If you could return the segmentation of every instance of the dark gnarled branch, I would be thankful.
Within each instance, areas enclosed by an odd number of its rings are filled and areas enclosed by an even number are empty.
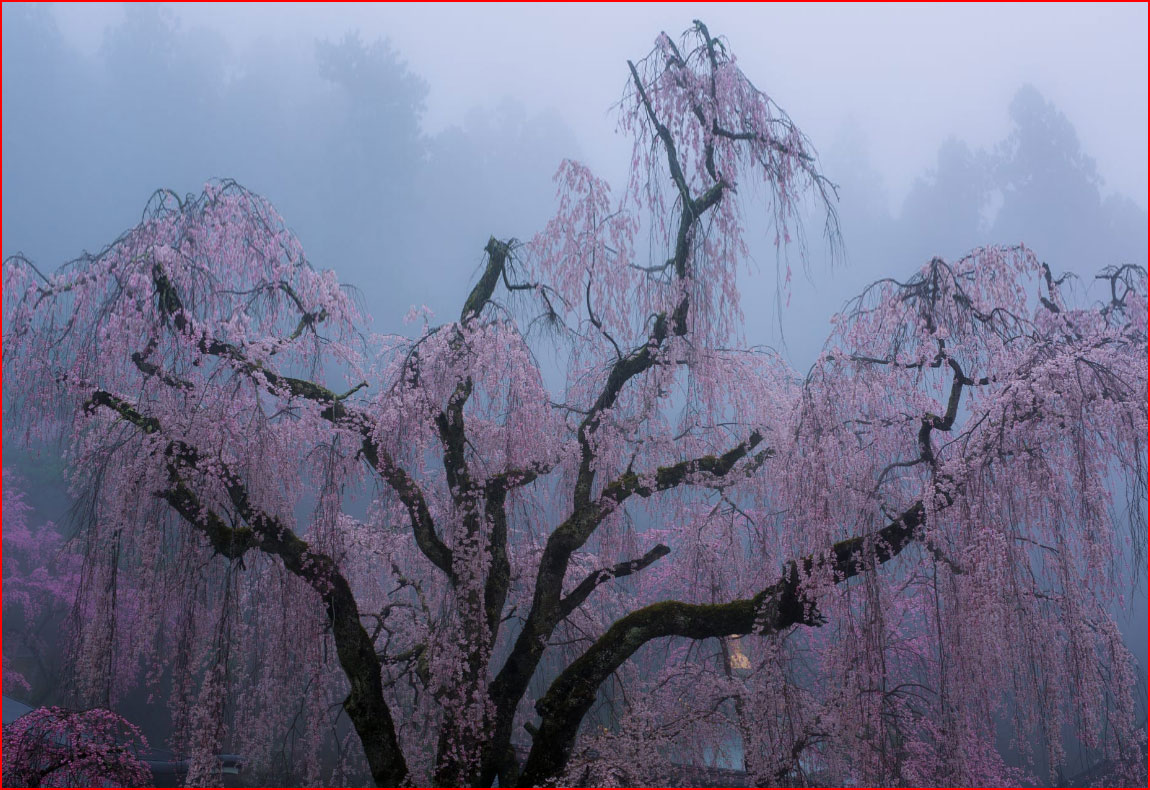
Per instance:
[[[627,576],[642,570],[671,552],[665,544],[658,544],[639,559],[621,562],[610,567],[594,571],[590,574],[574,589],[560,600],[561,619],[564,619],[581,606],[594,590],[607,581]]]
[[[499,760],[505,755],[512,728],[515,709],[536,669],[554,629],[595,587],[586,579],[566,599],[562,599],[562,587],[572,553],[585,543],[605,517],[633,492],[647,497],[656,490],[666,490],[693,482],[693,475],[704,474],[709,482],[718,482],[738,468],[739,464],[763,439],[757,432],[745,441],[720,456],[710,456],[681,462],[655,470],[652,487],[631,473],[624,474],[605,489],[602,497],[578,507],[549,537],[540,561],[531,609],[507,659],[492,683],[491,697],[496,706],[496,744],[490,759]],[[640,560],[645,567],[665,554],[657,548]],[[484,782],[495,778],[496,765],[492,764],[485,767]],[[763,461],[771,451],[763,450],[751,459],[752,464]]]
[[[201,334],[195,339],[201,353],[223,359],[274,395],[296,397],[324,405],[320,416],[336,425],[350,428],[360,434],[362,455],[384,481],[394,490],[408,511],[416,544],[427,559],[452,578],[452,553],[436,533],[431,515],[420,487],[384,448],[379,447],[372,434],[372,422],[367,415],[349,406],[345,401],[358,387],[342,396],[315,382],[283,375],[250,361],[241,349],[233,344]],[[180,295],[157,263],[152,272],[161,318],[185,335],[195,331],[188,319]],[[148,376],[152,371],[138,361],[137,366]]]
[[[253,548],[280,559],[287,570],[309,584],[325,603],[339,659],[351,686],[344,706],[361,739],[373,778],[381,786],[398,786],[406,781],[408,772],[405,759],[399,747],[389,707],[383,697],[380,663],[371,638],[361,624],[358,606],[350,585],[329,555],[315,551],[280,520],[252,505],[244,482],[216,458],[213,465],[233,507],[248,527],[232,528],[213,510],[206,507],[183,479],[184,470],[203,471],[199,450],[181,440],[170,440],[164,450],[170,486],[159,494],[191,527],[206,535],[216,551],[234,560]],[[153,435],[163,433],[159,420],[145,416],[127,402],[106,391],[97,391],[87,405],[88,409],[107,407],[146,434]]]
[[[783,577],[751,598],[720,604],[690,604],[674,601],[659,603],[637,610],[617,621],[586,652],[563,671],[535,707],[543,719],[536,729],[533,745],[520,780],[523,785],[538,785],[558,775],[567,761],[584,715],[591,707],[602,683],[643,645],[656,638],[676,636],[698,639],[755,633],[776,633],[796,624],[821,625],[815,602],[807,597],[800,588],[800,579],[828,563],[837,581],[849,579],[868,568],[897,556],[911,541],[926,515],[922,503],[916,503],[875,535],[844,540],[834,545],[830,558],[807,557],[789,566]]]

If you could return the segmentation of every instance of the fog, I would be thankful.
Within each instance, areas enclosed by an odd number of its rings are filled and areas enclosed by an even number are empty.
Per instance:
[[[726,35],[745,72],[789,113],[818,149],[825,174],[839,187],[842,251],[833,261],[815,216],[807,229],[807,254],[778,261],[765,226],[756,234],[753,200],[748,208],[752,257],[743,281],[747,342],[778,345],[804,371],[822,344],[831,314],[870,280],[907,275],[934,255],[953,258],[981,244],[1024,242],[1053,267],[1089,278],[1106,264],[1147,264],[1147,10],[1145,5],[1033,6],[449,6],[21,5],[3,5],[3,255],[22,252],[45,270],[110,242],[137,221],[154,188],[197,193],[209,178],[231,177],[274,202],[315,263],[357,286],[377,331],[400,331],[409,305],[426,303],[441,319],[457,311],[477,272],[488,236],[528,238],[544,225],[553,207],[553,174],[562,158],[581,159],[621,189],[630,159],[630,142],[616,133],[613,107],[626,83],[626,60],[646,55],[660,29],[676,35],[701,14],[713,33]],[[1145,677],[1145,575],[1122,625]],[[780,268],[794,265],[794,283],[779,294]]]
[[[979,146],[995,142],[1008,130],[1007,102],[1020,85],[1031,82],[1070,117],[1110,188],[1133,197],[1145,208],[1146,182],[1146,10],[1135,6],[964,7],[896,6],[823,7],[810,5],[762,7],[707,5],[705,22],[731,37],[744,68],[822,144],[847,122],[867,136],[879,169],[898,200],[933,159],[939,143],[952,134]],[[389,37],[410,66],[430,83],[423,128],[431,134],[462,121],[473,105],[492,106],[511,95],[529,107],[553,109],[575,133],[592,165],[626,167],[626,146],[616,138],[606,111],[623,87],[623,60],[645,54],[657,30],[675,32],[687,26],[695,10],[674,5],[589,7],[462,6],[440,13],[424,5],[290,7],[286,12],[267,7],[206,3],[173,7],[185,28],[213,30],[237,55],[259,42],[308,54],[315,37],[337,38],[356,28],[367,38]],[[105,26],[121,23],[125,12],[118,6],[86,4],[54,9],[62,34],[83,53],[94,54],[102,45]]]
[[[231,177],[272,199],[316,261],[362,289],[379,328],[392,330],[412,303],[426,303],[439,315],[450,314],[465,292],[488,236],[529,238],[550,215],[553,171],[563,157],[579,158],[620,186],[631,154],[611,112],[625,82],[625,60],[645,55],[657,31],[679,32],[695,13],[681,7],[291,6],[180,5],[161,7],[106,5],[4,8],[4,254],[20,250],[46,268],[106,243],[135,222],[153,188],[195,191],[210,177]],[[789,312],[760,316],[775,301],[774,253],[758,247],[748,283],[749,338],[784,345],[802,367],[818,349],[828,315],[868,280],[911,270],[932,254],[954,256],[983,243],[1024,241],[1055,267],[1088,273],[1109,262],[1146,260],[1146,9],[1142,7],[803,7],[708,6],[707,24],[728,36],[744,70],[792,116],[821,152],[824,171],[839,187],[845,257],[830,289],[796,283]],[[814,282],[827,280],[826,248],[812,243],[807,268]]]

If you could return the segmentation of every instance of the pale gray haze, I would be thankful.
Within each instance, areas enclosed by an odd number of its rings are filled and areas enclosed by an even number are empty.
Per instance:
[[[994,144],[1009,131],[1008,102],[1019,86],[1029,82],[1071,119],[1085,151],[1096,160],[1107,191],[1123,193],[1147,208],[1147,13],[1144,4],[973,5],[942,7],[927,5],[596,5],[586,6],[464,5],[460,6],[323,4],[284,7],[206,3],[172,5],[185,30],[200,27],[221,33],[236,57],[256,45],[295,50],[309,58],[314,37],[338,38],[355,29],[366,39],[387,37],[411,68],[430,83],[423,130],[432,134],[464,121],[468,110],[512,97],[531,110],[554,110],[572,130],[591,166],[621,169],[629,153],[607,110],[623,88],[625,60],[645,53],[657,31],[677,32],[698,15],[730,38],[746,72],[758,80],[824,149],[845,126],[855,128],[866,140],[873,165],[882,175],[893,201],[905,196],[914,180],[933,164],[939,143],[952,134],[973,145]],[[80,4],[53,8],[63,35],[85,52],[97,52],[107,26],[123,20],[119,4]]]
[[[411,303],[426,303],[441,315],[462,296],[488,234],[529,238],[549,216],[550,176],[562,157],[579,158],[618,186],[629,164],[629,143],[615,132],[614,106],[626,81],[625,61],[645,54],[658,31],[681,32],[696,15],[729,38],[745,72],[785,108],[821,151],[825,172],[840,188],[845,265],[817,295],[800,276],[788,296],[794,309],[776,314],[774,249],[755,250],[745,307],[753,340],[782,344],[804,366],[821,344],[826,317],[863,284],[880,275],[910,271],[929,255],[953,256],[984,243],[1025,241],[1054,265],[1087,273],[1119,259],[1145,262],[1147,163],[1146,5],[1032,6],[647,5],[535,6],[176,4],[157,11],[112,4],[77,4],[37,9],[5,6],[4,253],[20,250],[48,266],[106,242],[133,222],[153,187],[196,192],[207,177],[232,177],[272,199],[318,260],[370,295],[379,328],[392,329]],[[361,48],[389,41],[388,61],[412,78],[401,99],[368,122],[374,87],[322,72],[323,42],[337,43],[357,31]],[[393,186],[376,211],[355,178],[371,179],[372,167]],[[807,258],[810,280],[828,278],[816,219]],[[369,226],[357,235],[342,204],[359,191],[356,219]],[[34,29],[36,42],[10,40],[22,24]],[[35,61],[60,50],[46,70]],[[338,214],[346,228],[322,222]]]

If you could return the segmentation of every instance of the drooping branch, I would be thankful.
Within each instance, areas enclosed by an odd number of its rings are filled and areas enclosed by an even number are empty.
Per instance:
[[[562,588],[571,555],[588,540],[603,519],[631,494],[650,495],[656,490],[664,491],[695,482],[695,476],[702,473],[708,482],[718,482],[739,468],[738,463],[763,441],[757,431],[746,441],[719,456],[710,456],[681,462],[657,469],[651,477],[651,482],[644,482],[632,472],[626,473],[604,489],[603,496],[575,510],[549,537],[540,561],[531,609],[506,661],[491,684],[491,697],[496,706],[496,733],[494,749],[488,759],[500,762],[506,756],[516,707],[540,661],[555,627],[571,612],[573,599],[569,596],[564,606]],[[484,767],[483,782],[493,781],[500,767],[493,762]],[[750,464],[761,463],[770,453],[769,448],[752,457]],[[644,557],[649,560],[642,568],[664,555]]]
[[[491,696],[496,706],[496,738],[483,770],[482,781],[492,782],[508,750],[515,709],[542,656],[551,633],[561,618],[560,599],[570,556],[589,538],[608,511],[592,498],[595,480],[593,438],[606,412],[613,407],[627,383],[656,365],[668,337],[688,335],[689,289],[683,288],[679,300],[671,312],[655,315],[645,342],[614,360],[600,392],[575,431],[581,454],[574,487],[571,515],[549,536],[537,571],[531,609],[508,658],[492,683]],[[693,234],[702,216],[721,202],[728,186],[719,180],[698,198],[693,197],[682,168],[676,144],[667,126],[658,119],[635,64],[629,63],[633,84],[664,151],[669,169],[680,195],[681,209],[675,236],[674,251],[667,264],[682,284],[691,276],[689,264]],[[629,495],[626,484],[616,489],[619,496]],[[678,474],[685,478],[689,470],[683,467]],[[636,479],[633,493],[641,487]]]
[[[365,434],[362,439],[361,450],[368,462],[394,490],[408,511],[415,541],[422,554],[449,577],[453,577],[452,562],[452,553],[435,531],[434,523],[422,492],[413,478],[395,462],[391,455],[377,445],[373,438]]]
[[[685,336],[689,330],[687,321],[690,302],[688,293],[685,288],[671,315],[669,327],[667,314],[661,313],[656,316],[646,341],[625,355],[618,355],[595,402],[578,427],[577,436],[581,450],[580,466],[574,492],[574,506],[576,510],[588,503],[594,478],[592,464],[594,455],[589,438],[598,427],[604,413],[613,406],[625,384],[652,367],[658,361],[658,353],[669,336]],[[668,128],[658,119],[635,65],[629,61],[632,79],[645,111],[663,146],[670,172],[680,193],[682,207],[676,232],[674,253],[668,263],[681,283],[690,278],[689,263],[693,233],[703,215],[720,202],[726,192],[726,185],[719,180],[697,199],[693,197],[683,172],[675,142]]]
[[[719,481],[731,472],[737,463],[744,458],[762,442],[762,435],[755,430],[748,439],[719,456],[710,455],[660,467],[650,476],[641,475],[629,470],[604,487],[603,499],[619,505],[634,493],[645,498],[659,491],[665,491],[686,483],[700,480]],[[747,471],[752,471],[773,454],[773,450],[767,448],[754,456],[753,462]]]
[[[602,584],[610,580],[627,576],[642,570],[670,553],[670,548],[663,544],[658,544],[639,559],[621,562],[610,567],[593,571],[574,589],[560,600],[561,619],[565,619],[573,612]]]
[[[1137,282],[1146,278],[1146,271],[1143,267],[1132,264],[1125,264],[1118,266],[1108,266],[1099,274],[1094,279],[1108,281],[1110,293],[1110,301],[1102,307],[1101,314],[1106,318],[1115,310],[1122,312],[1127,308],[1127,296],[1138,293]]]
[[[168,386],[177,389],[189,391],[194,389],[194,384],[188,381],[172,375],[163,370],[161,366],[148,360],[157,344],[153,337],[143,352],[138,351],[131,354],[132,362],[146,378],[155,377]]]
[[[528,465],[527,467],[508,469],[494,475],[488,479],[487,486],[497,486],[507,491],[529,485],[540,477],[548,474],[554,469],[554,463],[541,462]]]
[[[509,746],[515,710],[543,654],[548,639],[561,618],[560,600],[564,579],[572,553],[585,543],[606,514],[600,503],[591,501],[595,475],[594,465],[595,455],[591,440],[605,413],[613,407],[626,384],[656,364],[662,348],[669,335],[684,336],[688,330],[689,295],[685,288],[669,319],[666,313],[656,314],[646,341],[615,360],[599,394],[579,425],[576,434],[580,449],[579,465],[573,492],[572,514],[549,537],[538,567],[531,607],[521,632],[504,664],[491,685],[491,697],[496,707],[495,736],[484,762],[480,781],[490,784],[508,765]],[[683,201],[671,264],[680,282],[688,277],[692,233],[702,215],[719,203],[725,193],[724,184],[718,183],[697,200],[692,199],[680,166],[674,142],[665,126],[660,124],[647,100],[646,105],[662,141],[672,173],[678,173],[677,181]],[[631,70],[641,97],[645,95],[641,80],[632,63]]]
[[[163,499],[186,521],[207,537],[215,552],[229,559],[238,559],[258,544],[258,537],[249,527],[232,527],[214,511],[204,507],[199,498],[181,479],[175,466],[168,463],[170,487],[156,494]],[[145,434],[152,435],[160,432],[161,426],[157,419],[143,416],[127,402],[103,390],[97,390],[91,397],[85,407],[90,412],[102,407],[110,409]],[[188,454],[191,450],[181,442],[170,442],[166,450],[167,457],[180,453]]]
[[[191,527],[206,535],[216,551],[234,560],[253,548],[280,559],[287,570],[307,583],[324,601],[341,665],[351,686],[344,706],[361,739],[373,778],[381,786],[398,786],[406,781],[408,772],[404,756],[399,747],[389,707],[383,697],[380,663],[372,640],[361,623],[358,605],[350,585],[330,556],[315,550],[279,519],[254,506],[241,479],[217,458],[205,465],[198,450],[182,440],[169,440],[164,451],[170,487],[158,493]],[[205,507],[183,478],[185,469],[202,473],[208,465],[219,471],[218,478],[246,528],[230,528],[214,510]],[[101,389],[89,402],[89,408],[107,407],[148,435],[163,434],[159,420],[143,415],[125,401]]]
[[[321,385],[308,380],[282,375],[261,364],[252,363],[239,347],[199,332],[196,344],[201,353],[226,360],[271,394],[302,398],[325,406],[319,415],[333,424],[350,428],[360,434],[362,454],[369,464],[393,490],[407,509],[417,546],[428,560],[450,577],[453,577],[451,551],[438,536],[424,495],[418,484],[395,460],[389,452],[377,444],[372,433],[373,422],[366,414],[347,404],[345,399],[360,388],[355,388],[342,396]],[[152,274],[162,321],[171,323],[180,333],[190,334],[195,330],[188,318],[179,294],[159,264],[154,264]],[[148,375],[150,369],[140,368]]]
[[[569,758],[581,721],[594,702],[600,685],[642,646],[653,639],[672,636],[700,639],[757,633],[776,633],[794,625],[821,625],[816,604],[801,588],[801,579],[826,565],[839,583],[898,555],[914,538],[926,515],[921,501],[872,536],[860,536],[836,543],[828,557],[809,556],[799,561],[803,574],[793,562],[780,579],[751,598],[720,604],[689,604],[675,601],[661,602],[630,613],[611,626],[584,654],[565,669],[535,706],[542,719],[536,730],[532,748],[520,779],[522,786],[540,785],[558,775]]]
[[[941,416],[928,412],[922,418],[918,438],[921,459],[935,467],[935,457],[930,437],[933,430],[948,431],[952,428],[957,417],[958,410],[964,386],[971,386],[975,383],[965,375],[959,362],[949,357],[948,362],[953,372],[952,384],[945,414]]]
[[[629,60],[628,64],[634,85],[647,116],[664,148],[667,154],[668,167],[672,178],[679,192],[685,207],[693,203],[690,189],[678,158],[676,145],[668,127],[659,120],[654,110],[643,82],[634,63]]]

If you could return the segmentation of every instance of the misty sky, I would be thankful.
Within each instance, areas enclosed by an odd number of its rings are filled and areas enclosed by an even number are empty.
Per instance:
[[[952,134],[974,145],[992,144],[1006,133],[1008,101],[1021,84],[1032,84],[1069,117],[1104,181],[1103,191],[1123,192],[1145,210],[1147,191],[1147,8],[1145,4],[905,6],[737,5],[536,6],[309,5],[241,5],[205,3],[174,6],[185,28],[204,27],[221,32],[233,48],[246,49],[259,42],[276,48],[310,50],[315,36],[334,38],[358,28],[366,40],[386,35],[413,70],[430,84],[424,130],[433,133],[460,120],[473,105],[492,105],[509,95],[531,110],[554,109],[573,131],[589,164],[615,177],[626,165],[629,152],[608,110],[622,92],[626,60],[646,54],[657,31],[678,32],[700,15],[714,31],[728,36],[745,72],[785,108],[822,150],[848,125],[861,134],[895,204],[902,200],[915,178],[931,165],[940,142]],[[105,27],[124,16],[119,4],[68,4],[55,7],[62,32],[84,50],[98,49]]]

